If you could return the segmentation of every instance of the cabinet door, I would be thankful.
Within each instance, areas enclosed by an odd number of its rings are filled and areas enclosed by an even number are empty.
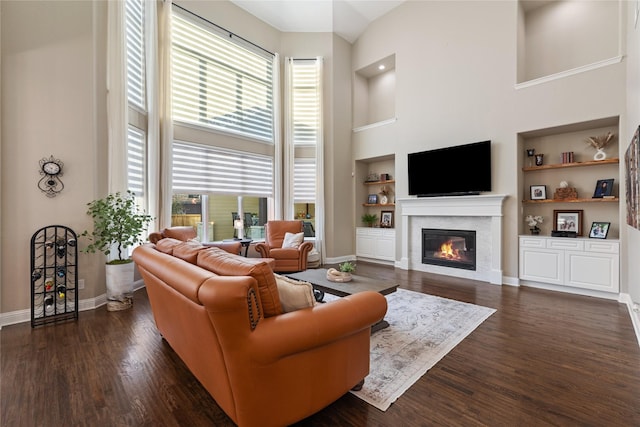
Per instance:
[[[563,284],[564,258],[564,252],[559,250],[523,247],[520,247],[520,269],[519,276],[522,279],[554,284]]]
[[[375,247],[375,257],[379,259],[392,261],[395,260],[395,233],[391,230],[383,230],[380,236],[376,238]]]
[[[357,229],[356,236],[356,256],[367,257],[371,258],[375,257],[376,243],[375,236],[371,235],[364,230]]]
[[[568,251],[566,255],[566,284],[572,286],[588,289],[610,292],[619,292],[619,257],[617,254],[601,253],[579,252]]]

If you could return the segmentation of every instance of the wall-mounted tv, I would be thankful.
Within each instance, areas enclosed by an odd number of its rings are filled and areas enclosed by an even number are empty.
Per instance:
[[[492,190],[491,167],[491,140],[408,154],[408,194],[420,197],[479,194],[481,192],[487,192]]]

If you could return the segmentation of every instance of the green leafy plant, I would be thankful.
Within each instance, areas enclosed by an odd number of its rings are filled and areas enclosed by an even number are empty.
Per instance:
[[[376,214],[374,214],[364,213],[361,217],[362,222],[366,224],[370,227],[375,223],[377,222],[378,218]]]
[[[339,271],[346,273],[351,273],[355,271],[356,267],[355,263],[353,263],[349,261],[339,264]]]
[[[102,252],[108,257],[114,247],[117,249],[117,258],[106,264],[122,264],[131,262],[130,258],[124,258],[125,249],[144,242],[139,238],[152,221],[152,217],[140,210],[136,204],[133,192],[127,191],[126,194],[117,193],[109,195],[102,199],[95,200],[87,204],[88,208],[87,214],[93,218],[94,228],[92,232],[86,230],[80,235],[87,238],[91,243],[82,251],[88,253]]]

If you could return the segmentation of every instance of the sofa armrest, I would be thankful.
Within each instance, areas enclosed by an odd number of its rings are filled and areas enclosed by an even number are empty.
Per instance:
[[[384,296],[376,292],[368,291],[348,296],[332,302],[323,304],[318,304],[313,307],[292,312],[262,320],[252,335],[252,353],[255,359],[259,360],[263,363],[269,363],[289,356],[316,348],[352,335],[382,320],[387,310],[387,302]]]
[[[250,318],[256,318],[256,313],[249,313],[249,287],[246,281],[238,282],[239,287],[228,283],[223,286],[207,286],[207,282],[201,286],[198,297],[206,309],[225,352],[244,354],[251,354],[253,358],[261,363],[267,363],[339,340],[367,328],[383,319],[387,309],[387,303],[384,295],[371,291],[361,292],[332,302],[267,318],[261,318],[256,328],[252,332]]]
[[[270,248],[263,242],[259,242],[255,244],[255,248],[262,258],[272,258],[269,256]]]

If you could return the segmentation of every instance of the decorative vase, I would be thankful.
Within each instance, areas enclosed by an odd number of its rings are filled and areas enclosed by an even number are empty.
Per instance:
[[[531,228],[530,231],[532,235],[539,235],[540,233],[540,229],[537,227],[533,228]]]
[[[326,276],[327,280],[328,280],[332,282],[348,282],[352,280],[352,276],[351,273],[343,272],[341,272],[333,268],[332,268],[328,270],[327,271]]]
[[[536,154],[535,157],[535,162],[536,166],[542,166],[543,164],[543,162],[544,154]]]
[[[133,302],[133,298],[134,262],[122,264],[106,264],[107,311],[117,311],[127,309],[131,307]]]
[[[596,153],[594,155],[593,159],[596,161],[601,161],[606,159],[606,152],[605,154],[604,149],[597,149]]]

